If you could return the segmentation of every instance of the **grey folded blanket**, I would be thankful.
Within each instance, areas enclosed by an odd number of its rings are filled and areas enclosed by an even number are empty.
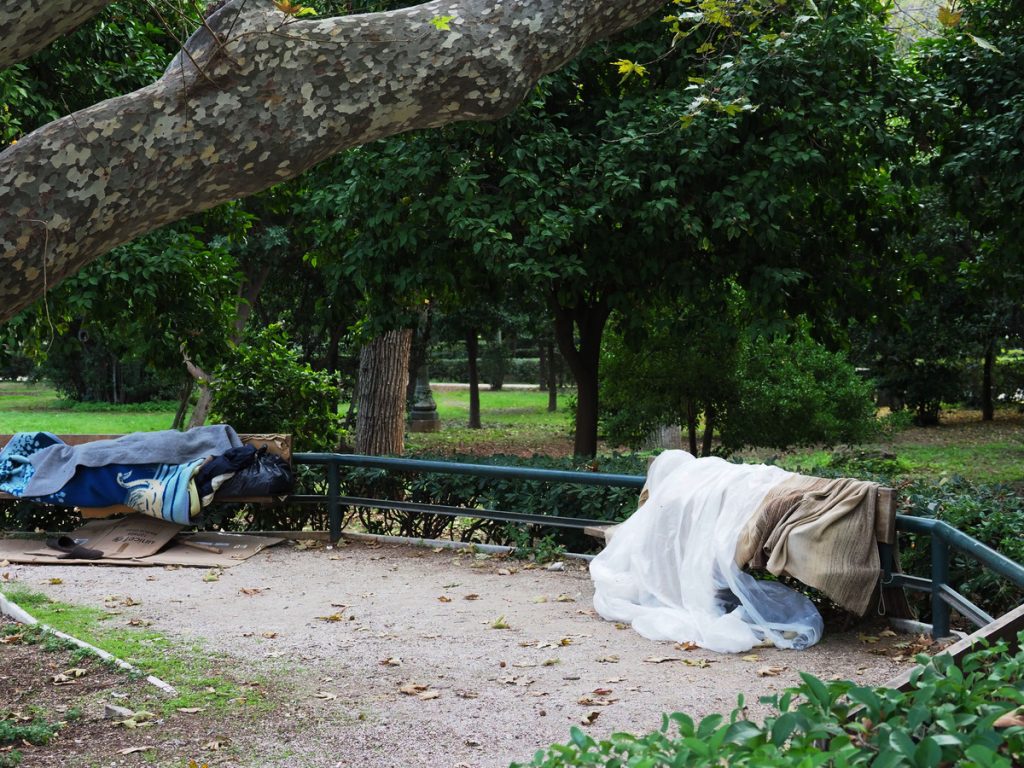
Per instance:
[[[29,456],[34,472],[25,489],[24,496],[42,496],[57,492],[73,477],[78,467],[99,467],[109,465],[154,464],[183,464],[203,457],[223,454],[229,449],[241,446],[242,442],[233,428],[227,425],[211,425],[191,429],[185,432],[174,430],[133,433],[117,439],[95,441],[73,446],[64,444],[52,445]]]

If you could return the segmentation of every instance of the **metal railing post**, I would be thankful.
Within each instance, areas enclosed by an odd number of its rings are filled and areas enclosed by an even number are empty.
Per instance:
[[[329,537],[332,545],[340,539],[342,519],[339,501],[340,492],[339,465],[335,462],[328,462],[327,467],[328,495],[327,502],[329,514]]]
[[[947,585],[949,577],[949,543],[937,525],[931,532],[931,578],[932,636],[937,639],[949,636],[950,628],[950,608],[943,596],[943,588]]]

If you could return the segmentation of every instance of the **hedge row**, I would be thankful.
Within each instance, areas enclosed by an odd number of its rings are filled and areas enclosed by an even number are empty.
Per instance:
[[[1003,727],[1001,718],[1024,704],[1024,651],[1009,655],[1005,643],[967,655],[959,668],[947,656],[917,658],[922,667],[914,675],[910,691],[864,687],[849,681],[824,682],[803,672],[801,685],[763,700],[775,711],[762,722],[752,722],[745,717],[742,697],[730,716],[712,715],[697,722],[682,712],[664,716],[661,730],[642,736],[618,732],[600,741],[573,727],[569,741],[538,752],[528,765],[537,768],[567,768],[571,766],[707,768],[718,767],[794,768],[870,766],[874,768],[957,766],[964,768],[1010,768],[1024,761],[1024,726]]]

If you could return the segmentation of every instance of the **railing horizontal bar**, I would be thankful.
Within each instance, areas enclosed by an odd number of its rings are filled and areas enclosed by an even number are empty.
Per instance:
[[[555,527],[578,528],[609,524],[608,520],[595,520],[584,518],[572,518],[554,515],[520,513],[465,507],[459,507],[357,497],[342,496],[337,499],[343,505],[395,510],[494,520],[507,522],[526,523]]]
[[[933,583],[931,579],[899,573],[893,573],[890,580],[883,584],[887,587],[900,587],[929,593],[933,591]]]
[[[393,471],[471,475],[501,479],[519,479],[558,483],[634,488],[641,489],[646,479],[642,476],[608,473],[556,470],[522,467],[486,465],[348,454],[314,453],[297,453],[293,455],[293,462],[305,464],[333,464],[352,467],[385,469]]]
[[[960,551],[971,556],[1020,587],[1024,589],[1024,567],[970,536],[943,521],[930,518],[923,518],[904,515],[896,515],[897,530],[907,532],[939,536]]]
[[[996,620],[961,594],[953,590],[948,584],[940,586],[939,591],[940,597],[950,606],[978,627],[982,627]]]

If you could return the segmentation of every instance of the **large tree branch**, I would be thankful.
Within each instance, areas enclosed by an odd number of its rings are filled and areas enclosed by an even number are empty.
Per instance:
[[[0,0],[0,69],[26,58],[58,38],[72,31],[110,4],[110,0]]]
[[[133,93],[101,103],[46,125],[0,154],[0,320],[7,319],[59,281],[117,245],[160,226],[231,199],[249,195],[294,176],[343,149],[406,130],[438,126],[454,120],[494,120],[513,110],[540,76],[563,65],[589,43],[634,24],[658,8],[663,0],[442,0],[392,12],[298,21],[281,13],[269,0],[234,0],[211,17],[156,83]],[[449,18],[450,30],[440,29],[432,22]]]

